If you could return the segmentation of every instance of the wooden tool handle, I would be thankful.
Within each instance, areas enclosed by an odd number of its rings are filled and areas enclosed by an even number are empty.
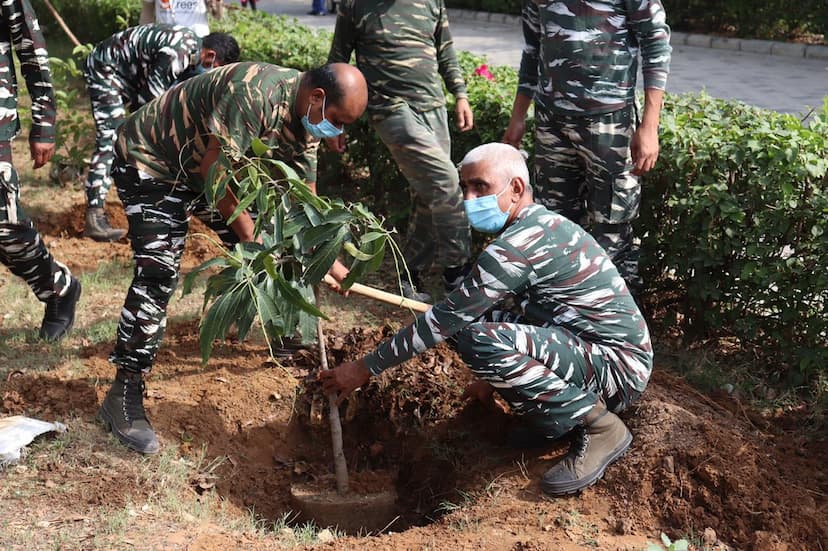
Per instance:
[[[432,305],[422,302],[409,299],[402,296],[377,289],[358,283],[354,283],[348,291],[383,302],[404,308],[408,308],[417,312],[424,313],[430,309]],[[324,280],[327,284],[338,283],[330,274],[326,274]]]

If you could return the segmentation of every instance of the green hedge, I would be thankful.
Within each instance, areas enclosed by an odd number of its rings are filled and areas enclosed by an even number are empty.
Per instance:
[[[52,4],[70,29],[77,37],[81,43],[96,43],[110,36],[121,29],[138,24],[141,8],[142,0],[51,0]],[[46,6],[41,0],[32,0],[32,3],[47,36],[63,32]]]
[[[807,33],[825,36],[828,31],[828,3],[824,0],[672,0],[662,0],[672,30],[705,33],[715,33],[734,34],[739,37],[785,40]],[[448,7],[519,15],[523,3],[519,0],[447,0]]]
[[[689,339],[733,335],[745,343],[764,349],[768,358],[781,364],[768,363],[768,370],[777,373],[788,367],[797,367],[794,372],[806,375],[828,363],[828,179],[828,101],[807,127],[795,116],[754,108],[738,102],[718,100],[702,95],[667,96],[661,122],[661,153],[657,166],[644,182],[644,205],[638,231],[646,236],[643,242],[642,269],[659,296],[675,303],[671,310]]]

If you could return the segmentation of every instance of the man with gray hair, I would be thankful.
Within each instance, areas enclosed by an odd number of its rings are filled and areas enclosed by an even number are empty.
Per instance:
[[[625,453],[633,438],[617,413],[628,407],[644,390],[651,372],[653,355],[648,328],[626,285],[605,251],[580,226],[534,202],[526,165],[519,151],[508,144],[490,143],[471,150],[460,164],[460,184],[464,193],[464,204],[471,226],[479,231],[497,235],[478,258],[471,271],[455,291],[365,357],[320,374],[326,392],[340,392],[340,401],[370,378],[444,340],[456,340],[457,351],[479,379],[468,387],[463,396],[492,405],[495,390],[525,423],[511,433],[514,445],[535,446],[572,432],[573,443],[569,453],[544,474],[541,485],[546,494],[557,496],[578,492],[600,479],[607,466]],[[513,298],[521,312],[500,311],[506,298]]]

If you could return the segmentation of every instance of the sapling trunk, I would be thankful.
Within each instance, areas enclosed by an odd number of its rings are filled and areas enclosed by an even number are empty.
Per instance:
[[[336,395],[332,393],[328,395],[329,411],[329,419],[331,431],[337,490],[340,495],[345,495],[348,491],[349,479],[346,460],[343,449],[342,429]],[[321,318],[317,318],[317,335],[319,346],[321,368],[323,371],[329,369],[326,352],[326,347]]]

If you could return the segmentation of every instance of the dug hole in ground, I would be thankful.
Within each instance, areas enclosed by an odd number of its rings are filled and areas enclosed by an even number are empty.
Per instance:
[[[502,445],[510,420],[477,404],[461,404],[459,397],[471,374],[452,351],[442,345],[374,379],[342,407],[346,458],[357,490],[392,484],[398,496],[394,517],[383,535],[341,537],[324,545],[338,549],[640,549],[664,532],[675,538],[714,533],[706,548],[765,549],[821,549],[828,538],[826,507],[825,438],[803,435],[804,418],[793,411],[777,417],[761,416],[727,396],[703,396],[657,362],[652,381],[639,402],[623,416],[635,436],[630,452],[608,469],[603,480],[576,497],[548,500],[540,490],[538,479],[567,446],[563,442],[538,452],[513,451]],[[200,365],[197,319],[179,319],[172,310],[166,337],[148,383],[146,407],[165,448],[186,458],[202,452],[218,466],[191,483],[194,494],[220,497],[226,514],[244,517],[251,509],[261,521],[277,520],[292,509],[290,488],[297,484],[330,481],[333,470],[325,400],[313,375],[320,362],[315,351],[303,352],[281,365],[269,360],[263,342],[221,342],[206,368]],[[24,414],[48,420],[69,419],[70,432],[86,425],[92,438],[75,437],[51,459],[34,459],[38,474],[13,471],[0,474],[4,486],[31,475],[33,483],[23,492],[4,494],[1,507],[6,529],[29,521],[41,510],[51,518],[90,517],[153,498],[158,481],[141,479],[142,458],[118,447],[94,425],[94,416],[114,373],[107,359],[113,340],[92,343],[79,339],[68,343],[63,357],[47,370],[18,370],[0,380],[0,415]],[[330,365],[361,356],[393,333],[390,325],[398,328],[405,319],[364,299],[326,296],[324,301],[337,301],[333,320],[325,324]],[[124,527],[133,545],[123,547],[185,549],[276,548],[272,535],[251,535],[227,526],[165,518]],[[39,226],[55,255],[79,274],[94,272],[103,260],[131,259],[128,243],[97,243],[79,238],[84,225],[80,193],[77,205],[38,211]],[[209,247],[194,239],[188,243],[185,270],[209,256]],[[125,227],[122,211],[110,206],[113,226]],[[83,446],[89,456],[81,466],[69,460]],[[111,291],[113,303],[122,303],[125,288]],[[19,330],[5,323],[0,329],[6,337]],[[55,530],[68,530],[66,522],[48,525]],[[349,308],[351,321],[336,317]],[[88,322],[88,311],[78,320],[81,328]]]

